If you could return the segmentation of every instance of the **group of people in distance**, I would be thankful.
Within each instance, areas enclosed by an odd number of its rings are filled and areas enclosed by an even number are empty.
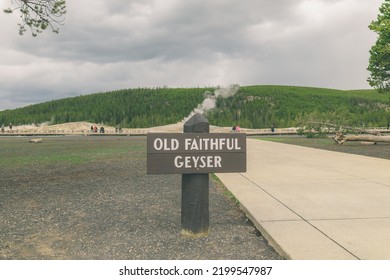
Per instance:
[[[5,131],[5,129],[4,124],[1,124],[1,132],[4,133]],[[11,122],[9,125],[9,131],[12,131],[13,126]]]
[[[232,128],[232,132],[240,132],[241,129],[240,126],[236,125],[235,124]]]
[[[97,133],[98,131],[98,129],[96,125],[92,126],[91,127],[91,131]],[[105,131],[104,127],[100,127],[99,131],[100,133],[104,133]]]
[[[97,129],[99,128],[95,125],[93,125],[90,127],[90,131],[92,132],[99,133],[97,132],[101,133],[105,133],[105,129],[104,127],[100,127],[100,129]],[[119,125],[115,127],[115,132],[117,133],[121,133],[122,131],[122,127]]]

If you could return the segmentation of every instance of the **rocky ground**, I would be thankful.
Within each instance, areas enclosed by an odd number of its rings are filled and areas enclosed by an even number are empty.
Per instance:
[[[145,137],[72,136],[52,137],[43,137],[42,143],[29,143],[29,137],[10,137],[2,136],[0,140],[0,259],[194,259],[282,259],[253,226],[218,182],[211,179],[210,186],[210,235],[204,238],[191,239],[181,236],[181,175],[146,175],[146,144]],[[369,145],[353,142],[339,146],[326,139],[309,139],[302,137],[270,137],[264,139],[292,144],[390,159],[390,144]]]
[[[207,237],[195,239],[186,238],[180,235],[181,187],[181,175],[146,175],[146,142],[144,137],[103,137],[67,136],[65,137],[44,137],[42,143],[28,143],[29,138],[19,137],[0,137],[0,167],[1,171],[0,184],[0,259],[139,259],[282,259],[267,242],[239,209],[233,200],[226,195],[226,190],[217,182],[210,182],[210,233]]]

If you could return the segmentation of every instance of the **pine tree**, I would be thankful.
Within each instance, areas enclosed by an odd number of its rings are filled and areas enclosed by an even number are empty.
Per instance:
[[[378,37],[376,43],[371,47],[370,54],[369,65],[367,69],[372,73],[368,79],[369,84],[380,92],[390,92],[390,0],[386,0],[379,9],[379,13],[376,21],[372,21],[370,25],[369,24],[369,29],[377,33]]]

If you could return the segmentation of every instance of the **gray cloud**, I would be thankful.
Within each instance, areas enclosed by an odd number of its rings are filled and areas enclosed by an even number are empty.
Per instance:
[[[79,94],[133,87],[154,86],[209,86],[235,84],[280,84],[327,87],[344,89],[367,88],[367,77],[368,51],[375,40],[375,35],[366,27],[376,16],[382,0],[245,0],[206,1],[202,0],[134,0],[130,1],[118,0],[68,0],[68,12],[65,24],[57,35],[46,32],[33,39],[29,34],[19,36],[17,30],[18,15],[2,16],[0,20],[5,40],[0,47],[1,62],[0,69],[0,110]],[[2,1],[0,9],[9,5]]]

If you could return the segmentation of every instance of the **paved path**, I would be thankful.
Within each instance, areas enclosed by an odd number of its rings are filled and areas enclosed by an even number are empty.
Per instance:
[[[243,209],[278,252],[288,259],[327,259],[331,260],[344,259],[383,259],[390,260],[390,160],[341,153],[252,139],[247,139],[247,173],[216,174],[240,202]]]

